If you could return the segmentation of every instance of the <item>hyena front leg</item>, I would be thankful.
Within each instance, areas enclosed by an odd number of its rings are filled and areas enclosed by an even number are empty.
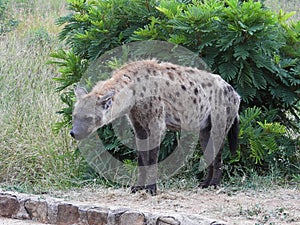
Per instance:
[[[163,131],[162,125],[162,121],[154,117],[149,123],[143,126],[139,122],[135,121],[132,122],[136,136],[136,140],[138,155],[138,177],[137,184],[131,188],[131,192],[134,193],[140,190],[145,189],[148,193],[152,195],[156,195],[157,191],[157,184],[156,184],[158,168],[157,165],[158,161],[159,149],[161,138]]]
[[[156,182],[157,176],[157,166],[159,150],[159,147],[155,147],[155,148],[148,151],[138,151],[138,180],[137,185],[132,188],[132,192],[134,193],[139,190],[144,189],[146,190],[146,192],[152,195],[156,195],[157,191],[157,186]]]
[[[144,155],[142,151],[139,151],[141,147],[141,143],[138,143],[144,141],[146,142],[148,138],[149,134],[148,135],[149,131],[147,131],[137,120],[136,122],[134,118],[130,118],[132,123],[135,135],[137,149],[138,161],[138,179],[137,184],[131,187],[131,191],[132,193],[136,193],[137,191],[145,189],[146,177],[146,169],[143,165],[145,160],[145,153]]]

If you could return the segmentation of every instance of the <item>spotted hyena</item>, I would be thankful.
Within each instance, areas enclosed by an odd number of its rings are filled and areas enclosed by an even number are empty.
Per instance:
[[[169,63],[160,63],[154,60],[144,60],[132,62],[113,72],[112,77],[105,81],[100,81],[89,94],[83,88],[76,88],[75,92],[77,99],[73,113],[73,127],[70,135],[78,140],[85,138],[91,133],[101,127],[124,115],[127,115],[135,133],[138,156],[139,175],[137,185],[132,187],[132,193],[143,189],[152,194],[156,194],[157,161],[161,139],[166,129],[177,130],[196,131],[199,136],[200,143],[203,149],[206,160],[209,165],[206,178],[199,186],[204,187],[219,185],[221,178],[221,171],[222,163],[221,156],[224,140],[228,133],[229,145],[232,152],[236,152],[239,125],[238,112],[240,100],[239,96],[232,87],[217,75],[194,68],[181,66]]]

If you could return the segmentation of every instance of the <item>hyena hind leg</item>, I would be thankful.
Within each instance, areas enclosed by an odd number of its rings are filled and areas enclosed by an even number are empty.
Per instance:
[[[206,127],[202,128],[199,133],[199,139],[200,143],[203,153],[208,150],[206,148],[209,141],[211,128],[211,120],[210,116],[207,118]],[[212,164],[207,167],[207,173],[203,181],[201,183],[200,181],[199,187],[203,188],[207,188],[210,184],[212,179],[214,170],[213,169],[213,164]],[[205,160],[207,160],[206,158]]]
[[[199,187],[204,188],[206,188],[210,186],[214,186],[215,188],[220,185],[221,180],[222,176],[222,161],[221,157],[222,153],[222,148],[218,153],[216,157],[212,163],[208,166],[207,171],[208,169],[207,174],[204,179],[199,185]]]
[[[222,176],[222,156],[223,144],[222,146],[217,154],[216,158],[215,159],[212,164],[213,166],[213,173],[212,178],[209,184],[209,186],[214,186],[215,188],[220,185]]]

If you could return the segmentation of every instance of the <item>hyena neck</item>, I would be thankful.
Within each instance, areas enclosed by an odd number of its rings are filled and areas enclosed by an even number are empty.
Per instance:
[[[114,89],[115,93],[113,100],[112,115],[113,119],[119,118],[120,117],[129,113],[132,107],[134,106],[135,102],[134,89],[131,87],[134,85],[128,85],[130,84],[124,85],[117,84]]]
[[[145,91],[145,88],[151,86],[151,80],[149,77],[150,70],[158,69],[157,66],[157,62],[154,60],[147,60],[145,61],[139,61],[130,63],[114,71],[111,78],[105,81],[101,81],[96,85],[92,91],[94,95],[101,97],[107,95],[108,93],[115,92],[112,98],[113,102],[112,105],[112,109],[108,123],[115,119],[129,113],[132,108],[137,101],[144,101],[149,95],[148,91]]]
[[[105,81],[100,81],[93,89],[91,94],[96,96],[99,98],[111,94],[109,93],[113,93],[112,100],[111,110],[109,114],[109,117],[105,123],[106,124],[107,124],[120,117],[128,113],[133,106],[135,99],[133,95],[133,83],[125,77],[117,77],[113,75],[111,78]]]

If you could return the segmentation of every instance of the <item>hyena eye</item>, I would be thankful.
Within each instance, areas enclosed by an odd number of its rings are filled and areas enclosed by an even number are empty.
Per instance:
[[[102,106],[104,110],[106,110],[111,106],[112,102],[112,101],[110,98],[109,100],[102,102]]]

